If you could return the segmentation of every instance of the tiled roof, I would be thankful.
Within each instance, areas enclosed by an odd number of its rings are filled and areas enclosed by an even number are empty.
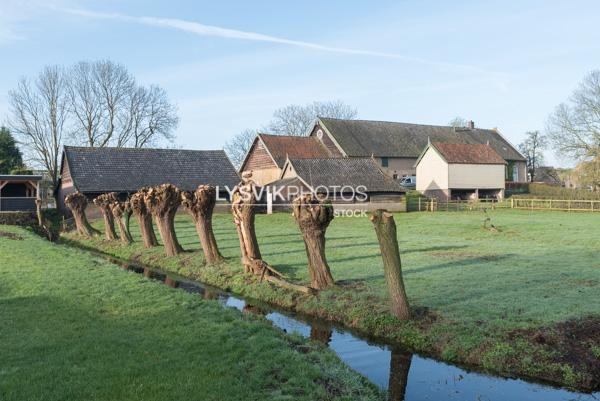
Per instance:
[[[281,168],[288,157],[296,159],[307,158],[326,158],[331,156],[323,144],[316,138],[310,137],[287,136],[263,134],[258,134],[277,164]]]
[[[167,183],[173,184],[183,190],[193,190],[202,184],[233,188],[239,181],[239,177],[223,150],[201,150],[110,148],[69,147],[65,146],[63,163],[68,162],[70,173],[76,188],[81,192],[134,192],[144,186],[152,186]]]
[[[356,188],[359,186],[365,186],[367,192],[404,192],[401,188],[395,181],[384,174],[376,163],[372,158],[314,158],[312,159],[289,159],[290,163],[295,170],[295,174],[300,177],[314,189],[320,186],[331,188],[335,186],[349,186]]]
[[[506,162],[496,151],[486,144],[462,144],[450,143],[432,142],[432,146],[440,153],[447,163],[468,164],[506,164]]]
[[[525,160],[523,156],[500,134],[495,130],[475,128],[457,128],[446,126],[438,126],[378,121],[356,120],[347,120],[327,118],[318,118],[348,156],[353,157],[395,157],[418,158],[421,153],[427,146],[429,140],[435,142],[478,144],[488,144],[506,160],[521,161]]]

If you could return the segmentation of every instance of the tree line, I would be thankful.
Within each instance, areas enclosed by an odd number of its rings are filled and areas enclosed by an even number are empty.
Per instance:
[[[10,110],[8,125],[24,149],[26,157],[33,163],[47,171],[54,185],[58,182],[62,146],[66,144],[95,147],[113,146],[138,148],[152,146],[162,142],[171,142],[174,138],[174,131],[178,124],[177,108],[169,99],[165,90],[155,85],[140,85],[126,67],[108,60],[92,61],[82,61],[68,67],[58,66],[47,66],[34,78],[22,78],[14,89],[8,93]]]

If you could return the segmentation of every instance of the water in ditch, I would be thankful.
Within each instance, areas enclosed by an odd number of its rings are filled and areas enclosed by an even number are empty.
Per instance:
[[[219,302],[225,307],[232,307],[243,312],[261,315],[275,326],[288,333],[295,332],[305,337],[326,344],[351,368],[360,373],[379,386],[388,390],[389,399],[395,401],[418,401],[422,400],[437,401],[455,400],[494,401],[528,400],[537,401],[579,400],[583,401],[600,400],[600,392],[589,394],[572,392],[567,390],[517,379],[507,379],[469,371],[462,368],[372,341],[343,328],[332,324],[278,309],[255,301],[249,301],[212,287],[155,269],[128,264],[109,258],[114,263],[119,265],[123,268],[161,282],[173,288],[177,288]]]

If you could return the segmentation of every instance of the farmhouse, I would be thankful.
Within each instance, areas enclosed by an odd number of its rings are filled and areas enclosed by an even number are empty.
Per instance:
[[[347,120],[319,117],[305,137],[280,136],[260,134],[256,137],[239,171],[251,170],[257,183],[264,185],[278,179],[282,171],[286,158],[296,159],[315,158],[374,158],[384,173],[395,180],[407,175],[416,175],[415,163],[427,145],[428,141],[463,144],[487,144],[506,161],[504,179],[509,182],[527,182],[526,160],[513,145],[506,140],[497,129],[487,129],[475,128],[474,123],[470,122],[468,127],[460,127],[438,126],[392,122],[360,120]]]
[[[42,179],[42,175],[0,175],[0,212],[11,211],[32,211],[36,210],[36,199],[39,199],[40,193],[40,186],[39,184]]]
[[[490,146],[486,144],[462,144],[431,142],[422,153],[416,163],[417,182],[416,189],[427,196],[445,200],[450,199],[478,199],[487,198],[500,199],[504,197],[505,179],[505,160]]]
[[[435,142],[471,144],[487,144],[506,161],[505,173],[504,177],[506,181],[515,182],[526,182],[527,178],[526,169],[526,160],[500,133],[497,129],[486,129],[476,128],[472,121],[465,127],[438,126],[393,122],[358,120],[346,120],[321,117],[317,119],[310,132],[310,136],[319,139],[332,154],[340,153],[342,157],[374,157],[382,168],[390,177],[397,178],[407,175],[415,175],[415,163],[430,141]]]
[[[277,199],[273,199],[274,203],[283,203],[290,202],[301,192],[311,192],[326,195],[335,204],[358,204],[397,203],[405,192],[395,181],[383,173],[375,161],[371,158],[309,158],[295,159],[287,158],[283,167],[280,179],[268,185],[268,193],[272,194],[278,191],[282,195]]]
[[[285,162],[288,157],[293,159],[310,158],[326,158],[334,156],[341,157],[339,153],[331,153],[318,138],[309,137],[286,136],[262,134],[258,134],[255,139],[241,166],[240,171],[253,171],[253,179],[257,184],[264,185],[279,179]]]
[[[136,192],[141,187],[171,183],[183,190],[193,190],[202,184],[218,186],[221,197],[228,197],[227,187],[231,189],[240,181],[235,169],[223,150],[186,150],[174,149],[118,148],[106,147],[102,148],[74,147],[65,146],[62,157],[61,168],[61,176],[57,190],[60,210],[66,210],[63,197],[76,191],[83,193],[91,199],[102,193],[117,192],[123,197]]]

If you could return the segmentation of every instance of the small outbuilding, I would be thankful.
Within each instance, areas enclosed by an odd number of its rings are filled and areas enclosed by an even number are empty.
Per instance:
[[[142,187],[170,183],[183,190],[190,191],[203,184],[217,186],[221,199],[228,199],[229,193],[239,181],[239,177],[234,167],[223,150],[197,150],[105,147],[99,148],[65,146],[62,158],[61,176],[57,190],[60,210],[67,211],[64,201],[66,195],[78,191],[86,195],[90,200],[103,193],[116,192],[122,197],[135,193]]]
[[[440,200],[502,199],[504,195],[506,167],[507,163],[493,148],[486,144],[463,144],[435,142],[430,142],[416,162],[416,189],[428,197],[434,197]]]
[[[42,175],[0,175],[0,212],[29,211],[36,211],[36,199],[39,199],[40,190],[38,185],[42,179]]]

